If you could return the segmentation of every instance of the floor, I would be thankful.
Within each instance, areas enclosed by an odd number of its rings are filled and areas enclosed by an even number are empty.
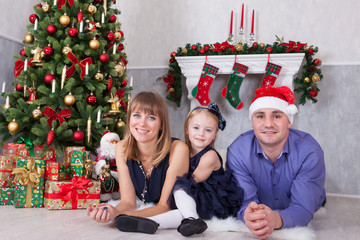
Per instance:
[[[173,239],[224,239],[228,240],[249,239],[256,239],[247,231],[243,225],[234,226],[234,222],[208,222],[209,228],[202,234],[187,238],[183,237],[175,230],[159,230],[153,235],[147,235],[139,233],[128,233],[120,232],[110,224],[101,224],[91,220],[86,214],[86,210],[55,210],[51,211],[46,209],[16,209],[12,206],[0,206],[0,239],[68,239],[99,239],[103,238],[107,240],[116,239],[139,239],[137,240],[150,239],[164,240]],[[307,228],[302,228],[276,231],[270,239],[313,239],[320,240],[359,239],[360,233],[360,197],[353,197],[329,194],[327,197],[327,205],[316,213],[313,220]]]

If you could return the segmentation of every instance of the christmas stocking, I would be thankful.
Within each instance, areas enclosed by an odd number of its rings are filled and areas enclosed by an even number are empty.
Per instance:
[[[241,109],[243,107],[243,103],[241,101],[239,97],[239,91],[244,78],[248,70],[248,66],[243,65],[239,63],[235,62],[234,66],[233,67],[233,73],[231,74],[226,86],[223,88],[221,93],[223,97],[227,97],[226,98],[233,107],[237,110]]]
[[[200,79],[197,85],[192,91],[192,96],[196,98],[202,106],[206,106],[210,103],[209,94],[209,90],[212,83],[219,69],[220,68],[218,68],[207,63],[205,63],[201,74]]]
[[[270,86],[274,86],[274,84],[282,68],[282,66],[278,65],[268,62],[266,68],[264,76],[262,81],[261,88],[264,87]]]

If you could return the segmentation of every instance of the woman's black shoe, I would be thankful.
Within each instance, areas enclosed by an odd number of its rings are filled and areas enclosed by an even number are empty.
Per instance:
[[[192,218],[185,218],[187,219],[183,219],[180,225],[177,230],[180,233],[184,236],[190,236],[195,234],[199,234],[203,232],[207,229],[207,225],[204,220],[200,218],[196,219]]]
[[[158,228],[158,224],[154,221],[150,219],[141,217],[125,215],[118,215],[115,219],[115,225],[120,231],[129,232],[138,232],[150,234],[154,234],[156,232]]]

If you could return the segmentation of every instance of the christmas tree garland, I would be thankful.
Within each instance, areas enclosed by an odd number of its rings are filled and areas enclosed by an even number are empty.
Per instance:
[[[305,53],[306,62],[303,66],[303,70],[300,77],[294,78],[295,87],[294,91],[300,95],[299,104],[304,105],[308,99],[314,103],[318,102],[316,98],[320,90],[317,83],[323,78],[321,71],[318,67],[321,65],[321,60],[317,58],[314,58],[316,51],[317,53],[319,48],[298,42],[290,41],[286,43],[281,39],[277,37],[277,41],[272,44],[267,44],[254,42],[251,47],[247,44],[238,43],[234,45],[232,45],[227,42],[211,44],[186,44],[185,48],[178,47],[177,52],[173,52],[170,54],[169,65],[169,69],[166,75],[157,79],[162,80],[167,84],[167,99],[176,103],[179,108],[180,105],[182,94],[181,70],[177,62],[175,57],[188,56],[198,56],[231,55],[262,54],[296,53]]]

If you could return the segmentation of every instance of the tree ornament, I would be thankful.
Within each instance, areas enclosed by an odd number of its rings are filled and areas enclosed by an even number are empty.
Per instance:
[[[104,78],[103,72],[102,74],[99,70],[95,75],[96,76],[94,76],[97,81],[101,82]]]
[[[65,55],[66,55],[70,54],[68,53],[73,51],[72,50],[68,45],[66,46],[62,49],[62,53]]]
[[[313,82],[319,82],[320,80],[320,76],[318,74],[314,74],[311,79],[312,79]]]
[[[52,74],[46,74],[44,78],[45,83],[50,84],[51,84],[52,80],[54,80],[54,75]]]
[[[41,9],[42,8],[42,4],[40,3],[36,5],[37,7],[37,8]]]
[[[5,105],[4,103],[2,107],[3,109],[3,111],[5,111],[11,108],[10,99],[9,101],[9,96],[7,96],[6,99]]]
[[[66,26],[70,23],[70,17],[66,15],[66,13],[60,17],[59,21],[61,25]]]
[[[259,44],[260,48],[264,48],[265,46],[265,44],[263,43],[261,43]]]
[[[175,89],[172,87],[170,87],[167,92],[170,96],[175,97],[176,97]]]
[[[51,56],[52,55],[54,51],[52,47],[50,45],[46,47],[45,47],[43,51],[46,56]]]
[[[107,89],[109,93],[111,93],[111,89],[112,87],[113,81],[111,77],[108,77],[107,82],[108,80]]]
[[[176,52],[171,52],[170,55],[171,58],[175,58],[176,56]]]
[[[41,58],[45,55],[42,49],[38,46],[36,48],[31,50],[31,54],[35,54],[34,55],[31,61],[31,64],[37,66],[41,66],[45,63],[44,62]]]
[[[16,91],[21,92],[24,90],[24,86],[21,86],[18,82],[15,87]]]
[[[49,12],[51,8],[49,4],[46,2],[43,6],[42,4],[42,8],[43,12],[47,13],[48,12]]]
[[[122,37],[122,33],[121,35],[120,31],[116,31],[115,34],[115,39],[116,41],[120,41]]]
[[[40,111],[40,106],[39,106],[32,111],[32,116],[33,114],[34,119],[38,119],[42,117],[43,115],[41,109]]]
[[[74,141],[79,142],[83,141],[84,137],[84,134],[78,127],[77,131],[74,132],[73,137]]]
[[[110,32],[106,35],[106,39],[110,42],[113,42],[116,38],[115,34],[111,32]]]
[[[95,104],[97,100],[96,96],[94,96],[92,92],[91,93],[87,98],[87,103],[91,105],[94,105]]]
[[[108,112],[109,115],[116,115],[121,113],[120,109],[119,111],[120,104],[120,100],[118,96],[117,95],[113,96],[113,94],[111,94],[111,98],[107,101],[110,103],[111,103],[111,107],[109,111]]]
[[[75,28],[70,28],[68,31],[69,36],[74,37],[76,37],[78,35],[79,31]]]
[[[119,43],[117,49],[118,52],[120,52],[124,50],[124,45],[121,43]]]
[[[34,101],[38,100],[37,93],[35,88],[34,86],[27,89],[27,90],[30,94],[29,98],[27,102],[29,104],[33,104],[33,100]]]
[[[54,128],[52,128],[49,132],[47,136],[47,145],[51,145],[55,137],[55,135]]]
[[[26,43],[30,44],[34,42],[34,36],[29,33],[25,35],[24,40]]]
[[[107,53],[103,52],[99,57],[99,60],[103,63],[107,63],[109,60],[109,55]]]
[[[220,68],[218,68],[207,63],[205,63],[202,70],[199,81],[198,80],[197,86],[194,87],[191,92],[192,96],[196,98],[202,106],[206,106],[210,103],[209,94],[210,87],[213,81],[216,76],[219,69]]]
[[[87,121],[87,143],[90,143],[91,137],[91,129],[92,121],[90,117],[89,117]]]
[[[114,15],[112,15],[109,19],[110,24],[111,23],[115,23],[117,21],[117,17]]]
[[[310,82],[310,78],[309,77],[305,77],[304,80],[305,83],[309,83]]]
[[[79,22],[80,23],[83,19],[83,14],[81,8],[77,15],[77,22]]]
[[[70,91],[69,94],[64,97],[64,103],[69,106],[73,105],[74,103],[75,105],[76,100],[75,98],[71,93]]]
[[[36,19],[38,19],[38,16],[35,14],[31,14],[29,17],[29,21],[33,24],[34,24]]]
[[[94,50],[98,49],[100,45],[99,41],[94,38],[95,39],[92,39],[89,43],[89,47],[93,50]]]
[[[21,57],[22,56],[26,56],[26,54],[25,49],[21,49],[20,52]]]
[[[55,25],[51,24],[49,24],[46,29],[49,34],[53,34],[56,33],[57,29]]]
[[[266,52],[271,53],[272,53],[273,49],[272,47],[268,47],[267,49],[266,47]]]
[[[323,63],[322,62],[321,60],[317,58],[318,59],[314,59],[313,63],[317,66],[319,66]]]
[[[243,51],[243,45],[239,43],[240,44],[236,44],[235,47],[236,51],[240,51],[239,52]]]
[[[186,48],[182,48],[182,53],[185,54],[188,52]]]
[[[128,80],[126,79],[125,78],[122,82],[121,87],[126,87],[127,86]]]
[[[318,95],[318,91],[314,89],[309,92],[309,93],[312,98],[314,98]]]
[[[118,73],[118,77],[121,77],[124,73],[125,69],[125,65],[121,59],[120,61],[118,61],[114,67],[114,70]]]
[[[13,119],[8,125],[8,130],[12,133],[16,133],[19,129],[20,126],[18,122],[17,123],[15,119]]]
[[[91,14],[91,15],[95,14],[97,10],[96,5],[95,7],[92,3],[88,6],[87,11],[87,12]]]
[[[117,121],[115,125],[116,128],[119,129],[120,129],[126,126],[125,122],[120,119],[120,120]]]

